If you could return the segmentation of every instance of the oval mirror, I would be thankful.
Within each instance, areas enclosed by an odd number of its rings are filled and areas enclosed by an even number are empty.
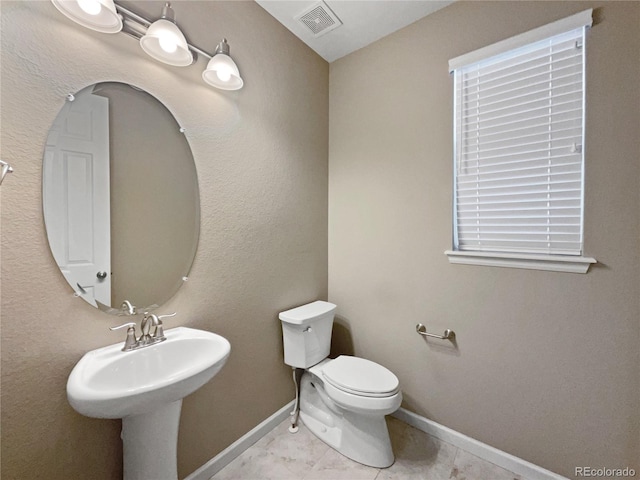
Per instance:
[[[107,82],[90,86],[68,98],[49,131],[43,159],[43,210],[49,244],[53,255],[62,273],[75,292],[90,304],[110,313],[118,312],[125,299],[140,309],[157,307],[173,296],[187,277],[197,249],[200,220],[199,194],[196,169],[189,144],[172,114],[154,97],[138,88],[123,83]]]

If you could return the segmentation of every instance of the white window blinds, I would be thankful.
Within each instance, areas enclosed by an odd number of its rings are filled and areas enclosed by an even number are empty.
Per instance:
[[[529,43],[453,69],[455,94],[455,159],[454,242],[455,250],[577,255],[582,254],[584,94],[585,26]]]

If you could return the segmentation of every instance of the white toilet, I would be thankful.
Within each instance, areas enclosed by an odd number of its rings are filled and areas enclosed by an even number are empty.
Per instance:
[[[306,426],[319,438],[342,454],[360,463],[378,468],[386,468],[393,464],[394,459],[385,417],[399,408],[402,400],[398,379],[392,372],[377,363],[353,356],[340,356],[335,359],[329,359],[332,328],[336,305],[321,300],[279,313],[283,328],[284,362],[295,368],[294,378],[298,384],[299,415]],[[290,431],[296,431],[297,413],[294,409],[293,427]]]

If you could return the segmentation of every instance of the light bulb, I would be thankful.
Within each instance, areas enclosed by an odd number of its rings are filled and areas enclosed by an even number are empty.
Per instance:
[[[102,8],[101,3],[97,0],[77,0],[78,6],[86,13],[90,15],[97,15],[101,12]]]
[[[220,68],[216,70],[216,74],[219,79],[224,82],[226,82],[230,80],[231,76],[232,73],[230,68]]]
[[[168,53],[174,53],[177,49],[177,43],[175,38],[170,34],[165,34],[160,36],[158,40],[160,46],[164,51]]]

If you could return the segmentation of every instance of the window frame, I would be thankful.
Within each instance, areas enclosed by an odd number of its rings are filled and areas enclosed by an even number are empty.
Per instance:
[[[461,107],[457,104],[456,81],[454,83],[454,103],[453,134],[454,148],[453,177],[453,249],[445,251],[450,263],[459,264],[491,266],[578,273],[587,273],[591,264],[598,262],[593,258],[583,256],[582,248],[579,254],[545,254],[530,252],[507,252],[466,249],[457,249],[458,241],[457,201],[458,189],[456,174],[458,166],[456,109]],[[450,73],[467,66],[475,64],[501,54],[533,44],[557,35],[581,28],[591,27],[592,21],[592,8],[571,16],[455,58],[449,61]],[[582,174],[580,231],[581,243],[583,247],[584,211],[584,152],[583,155]],[[584,134],[584,101],[583,99],[582,128]],[[583,86],[585,82],[585,72],[583,63]]]

